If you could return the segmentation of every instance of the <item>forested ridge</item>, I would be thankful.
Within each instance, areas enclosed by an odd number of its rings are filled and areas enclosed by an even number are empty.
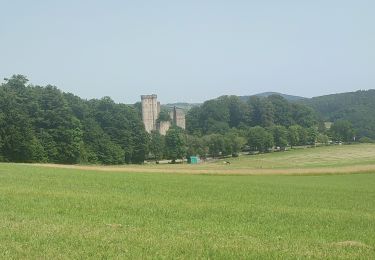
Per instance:
[[[252,96],[246,99],[236,96],[224,96],[204,102],[201,106],[191,108],[186,116],[186,122],[189,144],[190,144],[188,154],[198,154],[202,157],[208,154],[213,157],[226,156],[230,155],[235,156],[241,151],[256,152],[269,152],[274,148],[280,150],[284,150],[287,146],[310,145],[314,145],[318,142],[324,143],[328,143],[328,137],[324,128],[312,109],[302,104],[290,102],[281,96],[277,95],[271,95],[267,97]]]
[[[284,98],[278,95],[271,95],[267,97],[250,96],[246,101],[237,96],[224,96],[204,102],[201,106],[192,108],[187,115],[187,131],[191,133],[203,134],[218,133],[224,133],[233,128],[242,128],[258,126],[265,127],[270,127],[274,125],[288,126],[297,125],[308,128],[318,124],[317,117],[312,109],[302,104],[294,103],[288,101]]]
[[[362,90],[354,92],[335,94],[311,98],[300,101],[314,109],[318,115],[322,120],[334,122],[338,120],[346,120],[351,122],[356,133],[360,137],[369,137],[375,140],[375,90]]]
[[[29,84],[27,78],[21,75],[14,75],[0,85],[0,162],[33,162],[75,164],[79,163],[104,164],[142,163],[148,159],[156,160],[169,159],[173,162],[179,159],[197,155],[203,158],[212,157],[236,156],[241,152],[257,153],[270,152],[275,150],[282,151],[289,147],[304,145],[328,144],[330,140],[336,142],[373,141],[367,137],[375,137],[373,125],[375,107],[374,96],[375,91],[349,93],[341,96],[333,95],[309,100],[289,101],[280,95],[254,96],[245,99],[237,96],[223,96],[193,107],[186,113],[186,131],[173,125],[164,137],[157,132],[147,133],[141,119],[141,107],[139,102],[133,105],[118,104],[108,97],[99,99],[85,100],[70,93],[64,93],[54,86],[36,86]],[[334,122],[330,130],[324,124],[328,120]]]

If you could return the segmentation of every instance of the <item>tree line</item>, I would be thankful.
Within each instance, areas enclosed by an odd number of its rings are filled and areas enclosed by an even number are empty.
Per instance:
[[[186,117],[187,130],[189,134],[204,135],[214,133],[224,133],[233,128],[242,128],[258,126],[265,127],[269,127],[275,125],[287,126],[295,125],[299,125],[303,127],[311,127],[318,124],[316,115],[312,109],[302,104],[289,102],[279,95],[270,95],[272,96],[261,98],[263,97],[252,96],[246,102],[237,96],[224,96],[204,102],[201,106],[192,108],[188,113]]]
[[[268,152],[274,149],[283,150],[289,146],[324,144],[330,140],[348,142],[354,141],[355,131],[350,121],[337,120],[328,131],[323,122],[313,109],[303,104],[288,101],[281,96],[273,95],[266,97],[251,97],[245,101],[235,96],[224,96],[207,101],[200,106],[190,109],[186,116],[186,130],[173,126],[164,137],[155,131],[149,134],[145,131],[141,118],[139,102],[133,106],[116,103],[108,97],[99,99],[85,100],[69,93],[64,93],[52,85],[42,86],[29,85],[27,78],[21,75],[14,75],[0,85],[0,161],[11,162],[38,162],[71,164],[82,163],[107,164],[143,163],[145,159],[169,159],[173,161],[195,155],[206,157],[236,156],[241,152]],[[161,115],[163,120],[168,119],[169,114],[166,110]]]
[[[149,155],[157,160],[166,159],[175,159],[198,154],[201,158],[212,157],[236,156],[241,152],[256,152],[263,153],[275,150],[281,151],[289,147],[323,144],[327,144],[331,141],[336,142],[353,142],[355,134],[351,123],[344,120],[337,120],[329,129],[311,108],[303,104],[290,102],[278,95],[272,95],[268,97],[258,97],[254,96],[245,101],[237,96],[224,96],[204,102],[201,106],[193,107],[186,116],[186,122],[187,128],[185,132],[177,128],[170,129],[165,137],[156,132],[151,133]],[[170,150],[179,149],[172,154]],[[176,140],[171,143],[171,139]]]
[[[330,137],[325,133],[319,132],[316,126],[305,128],[299,125],[292,125],[288,127],[281,125],[273,125],[269,127],[254,126],[254,127],[233,128],[224,133],[212,133],[204,135],[200,135],[188,134],[180,128],[176,127],[171,128],[164,137],[156,131],[152,132],[150,138],[149,153],[149,157],[158,161],[164,159],[170,159],[174,161],[177,159],[186,158],[189,160],[189,157],[198,155],[202,158],[212,157],[213,158],[218,158],[230,156],[237,157],[240,152],[259,153],[267,153],[275,150],[280,151],[284,151],[287,147],[304,146],[308,145],[313,146],[319,143],[324,145],[329,143]]]
[[[14,75],[3,83],[0,87],[0,160],[11,162],[44,162],[69,164],[80,163],[119,164],[128,163],[140,163],[144,161],[147,151],[147,144],[148,136],[144,129],[143,123],[136,112],[127,105],[117,104],[108,97],[86,101],[72,94],[62,92],[55,87],[50,85],[43,87],[39,86],[27,85],[28,79],[21,75]]]

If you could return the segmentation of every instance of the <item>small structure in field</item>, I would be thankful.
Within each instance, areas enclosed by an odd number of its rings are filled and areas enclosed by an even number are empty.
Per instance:
[[[197,156],[191,156],[190,159],[190,163],[193,164],[198,164],[200,162],[200,158]]]

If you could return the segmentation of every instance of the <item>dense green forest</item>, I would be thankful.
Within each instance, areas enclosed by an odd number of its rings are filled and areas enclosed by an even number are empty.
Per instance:
[[[11,162],[37,162],[74,164],[78,163],[105,164],[143,163],[145,159],[169,159],[173,161],[193,155],[204,157],[238,156],[239,152],[262,153],[302,145],[326,144],[331,140],[335,142],[352,142],[355,135],[362,141],[371,142],[370,137],[374,138],[374,118],[375,104],[374,99],[375,91],[359,92],[328,96],[309,100],[290,101],[279,95],[242,97],[232,96],[223,96],[192,107],[186,114],[186,130],[173,126],[164,137],[157,132],[147,133],[141,119],[141,107],[139,102],[133,105],[118,104],[108,97],[99,99],[85,100],[72,94],[63,92],[53,86],[36,86],[29,84],[27,78],[21,75],[14,75],[0,85],[0,161]],[[328,120],[334,123],[328,130],[323,123]],[[164,112],[159,120],[167,120],[170,113]]]
[[[375,139],[375,90],[369,90],[365,91],[360,91],[345,93],[328,95],[302,100],[302,103],[307,105],[314,109],[322,120],[334,122],[338,120],[346,120],[352,123],[355,133],[359,138],[364,137]]]
[[[186,122],[189,148],[187,154],[198,154],[202,157],[208,154],[213,157],[226,156],[230,155],[235,156],[241,151],[258,152],[267,152],[274,148],[284,150],[287,146],[306,145],[314,145],[318,142],[324,143],[328,143],[328,137],[325,133],[324,126],[319,133],[320,122],[312,109],[302,104],[293,103],[278,95],[271,95],[267,97],[261,97],[253,96],[246,99],[235,96],[224,96],[204,102],[201,106],[193,107],[186,116]]]
[[[139,163],[144,161],[147,148],[147,134],[144,129],[143,123],[136,112],[128,106],[114,103],[110,98],[105,97],[99,100],[93,100],[87,101],[71,94],[64,93],[53,86],[44,87],[27,85],[27,79],[21,75],[17,75],[5,80],[0,87],[0,161],[25,162],[84,163],[120,164],[125,163]]]
[[[278,95],[271,95],[267,97],[262,97],[252,96],[245,102],[240,97],[234,96],[224,96],[204,102],[201,106],[192,108],[187,115],[187,131],[191,134],[199,134],[197,135],[216,133],[224,133],[233,128],[242,128],[258,126],[267,127],[275,125],[290,126],[296,124],[306,128],[314,126],[318,123],[315,113],[312,109],[302,104],[289,102],[284,98]]]

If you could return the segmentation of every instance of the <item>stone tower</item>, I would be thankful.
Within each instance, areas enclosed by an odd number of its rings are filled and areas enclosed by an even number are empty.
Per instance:
[[[153,94],[154,95],[142,95],[141,97],[142,109],[142,119],[145,126],[145,130],[149,133],[154,130],[157,130],[157,126],[156,122],[158,118],[158,116],[160,112],[160,104],[157,100],[157,95]]]

